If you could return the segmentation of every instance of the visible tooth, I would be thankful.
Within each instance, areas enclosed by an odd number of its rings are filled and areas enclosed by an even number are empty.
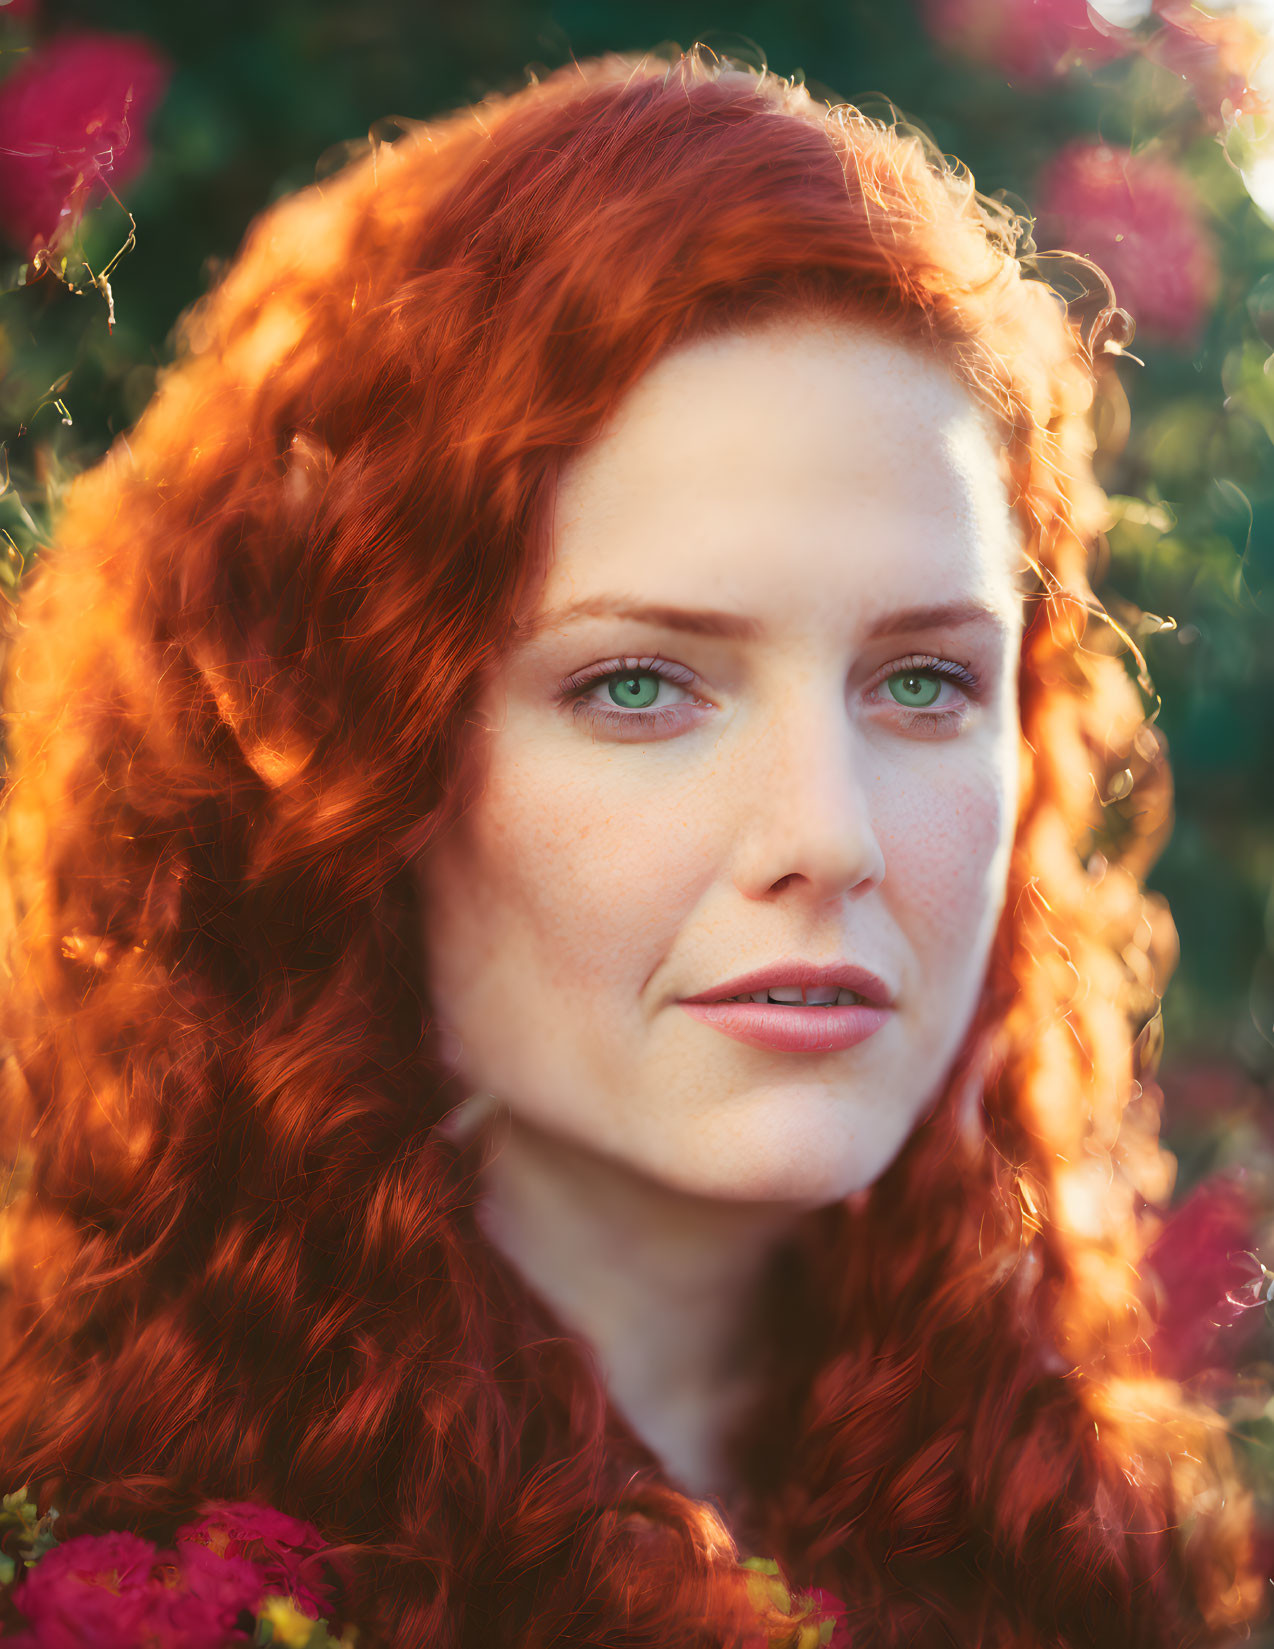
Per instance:
[[[805,987],[802,995],[801,987],[776,987],[769,991],[762,991],[741,994],[724,1000],[745,1003],[775,1003],[791,1005],[851,1005],[860,1003],[865,999],[858,994],[845,988],[837,989],[830,987]]]

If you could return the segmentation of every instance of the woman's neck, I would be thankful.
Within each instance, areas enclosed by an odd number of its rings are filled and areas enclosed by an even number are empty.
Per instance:
[[[768,1259],[802,1212],[785,1205],[734,1202],[688,1196],[513,1117],[503,1106],[490,1119],[478,1219],[487,1236],[568,1327],[593,1345],[613,1404],[678,1486],[696,1497],[716,1496],[728,1511],[741,1487],[731,1476],[723,1444],[756,1391],[759,1374],[757,1304]]]

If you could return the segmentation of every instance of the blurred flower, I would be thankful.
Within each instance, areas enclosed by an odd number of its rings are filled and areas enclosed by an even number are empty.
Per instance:
[[[1250,1309],[1263,1303],[1266,1273],[1253,1253],[1254,1210],[1242,1182],[1234,1176],[1218,1176],[1201,1183],[1167,1218],[1163,1228],[1145,1259],[1160,1287],[1161,1307],[1153,1344],[1156,1367],[1170,1377],[1183,1380],[1218,1364],[1232,1367],[1264,1323],[1264,1314]]]
[[[40,1520],[24,1489],[3,1498],[6,1523],[27,1532],[23,1568],[11,1600],[25,1620],[24,1630],[9,1637],[14,1649],[199,1649],[229,1649],[233,1645],[267,1641],[353,1649],[345,1639],[335,1640],[325,1631],[330,1589],[307,1574],[324,1542],[315,1527],[268,1508],[245,1502],[211,1502],[208,1513],[177,1530],[174,1551],[159,1551],[151,1542],[131,1533],[77,1536],[59,1544],[46,1527],[53,1513]]]
[[[1253,1565],[1257,1573],[1268,1579],[1274,1579],[1274,1530],[1258,1523],[1253,1533]]]
[[[1202,113],[1218,128],[1240,115],[1269,111],[1270,99],[1262,62],[1270,43],[1270,0],[1214,0],[1206,9],[1195,0],[999,0],[920,0],[922,14],[935,39],[964,55],[990,62],[1012,77],[1041,82],[1078,63],[1091,67],[1125,56],[1143,55],[1187,83]]]
[[[191,1649],[217,1649],[244,1611],[257,1613],[268,1585],[260,1568],[241,1556],[216,1553],[197,1544],[178,1547],[180,1567],[171,1577],[170,1586],[156,1599],[148,1624],[159,1632],[161,1642],[189,1644]]]
[[[0,228],[18,250],[28,254],[47,244],[57,247],[69,236],[88,207],[141,172],[150,158],[144,126],[164,92],[170,73],[167,59],[144,37],[81,31],[64,34],[33,50],[0,87]]]
[[[33,17],[37,10],[37,0],[0,0],[0,24],[7,20],[27,19]]]
[[[742,1561],[740,1567],[745,1573],[748,1595],[754,1608],[761,1614],[774,1609],[782,1619],[782,1624],[775,1623],[745,1640],[744,1649],[774,1649],[781,1644],[784,1649],[850,1649],[850,1640],[845,1622],[846,1606],[830,1593],[818,1588],[793,1595],[785,1582],[779,1565],[775,1560],[752,1557]],[[787,1621],[800,1621],[796,1626],[788,1626]]]
[[[1178,1061],[1159,1070],[1158,1080],[1163,1091],[1165,1123],[1172,1128],[1183,1126],[1193,1130],[1211,1131],[1222,1127],[1237,1113],[1250,1107],[1259,1093],[1259,1088],[1235,1060],[1201,1053],[1187,1061]]]
[[[1248,31],[1230,47],[1227,62],[1232,74],[1221,92],[1205,85],[1204,95],[1214,107],[1209,109],[1213,125],[1221,128],[1227,156],[1238,171],[1252,201],[1268,223],[1274,223],[1274,3],[1264,0],[1262,17],[1253,7],[1244,8],[1252,13],[1241,18],[1226,17],[1220,21]]]
[[[850,1649],[850,1638],[844,1619],[846,1612],[845,1605],[830,1593],[820,1588],[814,1588],[810,1592],[800,1594],[799,1602],[814,1609],[819,1622],[819,1644],[827,1649]]]
[[[1032,81],[1043,81],[1075,61],[1103,62],[1119,57],[1134,47],[1133,38],[1103,15],[1103,11],[1083,0],[920,0],[923,18],[937,41],[965,55],[991,62],[1008,75]]]
[[[1131,312],[1141,332],[1189,346],[1218,295],[1219,272],[1211,237],[1189,179],[1167,159],[1081,138],[1063,147],[1045,168],[1037,188],[1039,211],[1038,244],[1063,247],[1091,258],[1111,277],[1119,304]]]
[[[1161,24],[1143,43],[1146,55],[1188,83],[1199,109],[1217,127],[1243,114],[1258,114],[1268,108],[1269,98],[1263,61],[1269,46],[1269,32],[1249,9],[1205,10],[1192,0],[1156,0],[1155,8]]]
[[[231,1558],[246,1557],[259,1569],[268,1590],[293,1596],[300,1608],[317,1616],[330,1614],[333,1603],[330,1586],[315,1574],[315,1553],[326,1544],[318,1528],[271,1508],[248,1502],[219,1502],[208,1514],[178,1530],[177,1543],[184,1565],[197,1558],[202,1547]]]
[[[151,1543],[129,1532],[75,1538],[47,1552],[26,1574],[17,1601],[32,1631],[14,1640],[23,1649],[73,1649],[88,1642],[100,1649],[133,1649],[148,1618],[156,1588],[151,1570],[159,1554]]]

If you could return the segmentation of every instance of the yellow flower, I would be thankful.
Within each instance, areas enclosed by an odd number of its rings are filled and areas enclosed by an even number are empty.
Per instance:
[[[271,1632],[268,1643],[291,1649],[354,1649],[357,1633],[353,1627],[339,1639],[332,1638],[326,1629],[326,1623],[302,1613],[290,1598],[273,1596],[264,1599],[257,1613],[258,1622],[268,1622]]]

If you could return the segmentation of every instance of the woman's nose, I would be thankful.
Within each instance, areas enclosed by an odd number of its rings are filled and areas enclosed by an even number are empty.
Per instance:
[[[873,818],[872,798],[875,775],[870,752],[839,698],[815,703],[813,691],[791,696],[782,712],[774,715],[761,736],[751,739],[741,769],[736,769],[732,805],[738,817],[736,885],[745,897],[756,899],[800,885],[816,902],[871,890],[884,879],[885,861]]]

